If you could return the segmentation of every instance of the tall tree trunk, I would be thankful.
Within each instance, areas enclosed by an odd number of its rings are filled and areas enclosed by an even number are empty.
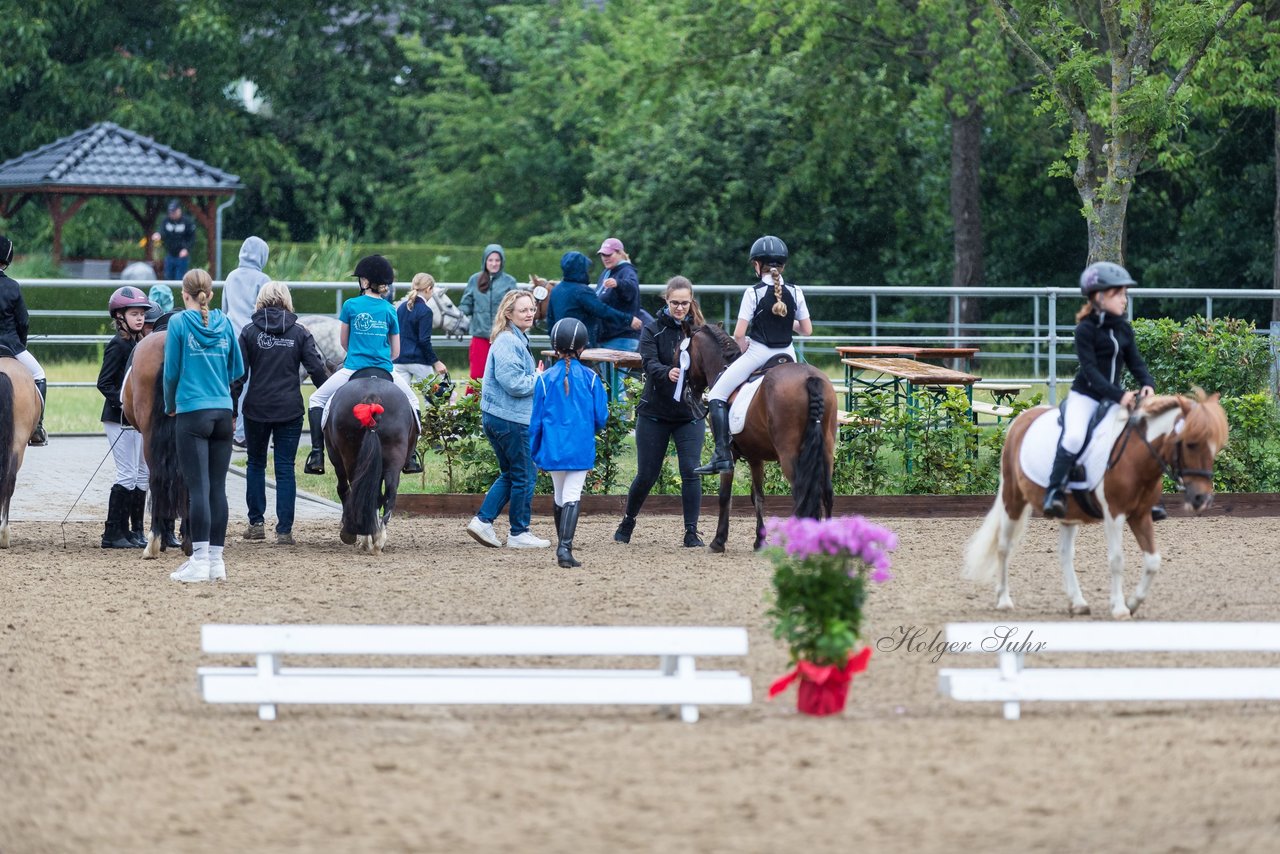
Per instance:
[[[952,111],[951,120],[950,206],[953,227],[953,286],[975,286],[985,284],[984,237],[980,205],[981,197],[981,143],[983,112],[974,97],[965,98],[966,113],[959,115]],[[951,319],[964,324],[978,323],[982,320],[981,300],[973,298],[959,299],[959,316]]]

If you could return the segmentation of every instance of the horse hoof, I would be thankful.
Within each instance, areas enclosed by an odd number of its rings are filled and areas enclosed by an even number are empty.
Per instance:
[[[718,541],[713,541],[709,547],[710,551],[714,553],[724,553],[725,549],[725,543]]]
[[[1141,604],[1141,600],[1130,598],[1126,603],[1131,615],[1136,615],[1136,612]]]
[[[1006,596],[998,599],[996,609],[1000,611],[1012,611],[1014,606],[1010,597]]]
[[[161,542],[160,538],[154,535],[150,535],[142,555],[143,559],[157,559],[161,550]]]
[[[356,534],[349,532],[344,529],[340,533],[340,539],[343,544],[352,545],[356,543]]]
[[[1079,605],[1073,604],[1069,606],[1068,614],[1072,616],[1085,616],[1091,613],[1090,607],[1086,604]]]
[[[1128,608],[1122,606],[1121,608],[1113,609],[1112,613],[1112,617],[1117,620],[1129,620],[1132,615]]]

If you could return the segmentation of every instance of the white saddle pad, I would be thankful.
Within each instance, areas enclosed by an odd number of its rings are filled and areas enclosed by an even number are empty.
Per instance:
[[[760,387],[764,375],[740,387],[736,397],[731,406],[729,416],[729,423],[731,434],[738,435],[744,428],[748,410],[753,399]]]
[[[1046,487],[1048,483],[1061,431],[1057,408],[1045,407],[1043,413],[1036,418],[1024,437],[1019,456],[1019,463],[1026,476],[1039,486]],[[1128,417],[1127,410],[1114,405],[1109,414],[1097,426],[1089,443],[1083,450],[1078,460],[1085,470],[1085,480],[1068,482],[1068,489],[1083,489],[1091,491],[1096,488],[1105,473],[1110,453]]]

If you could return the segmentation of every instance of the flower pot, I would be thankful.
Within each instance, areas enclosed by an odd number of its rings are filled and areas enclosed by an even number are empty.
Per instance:
[[[800,713],[821,716],[839,713],[845,708],[849,687],[854,674],[865,670],[871,654],[871,647],[865,647],[856,654],[851,653],[845,665],[819,665],[803,660],[799,661],[796,668],[776,681],[769,690],[770,698],[782,692],[795,680],[800,679],[798,693],[797,708]]]

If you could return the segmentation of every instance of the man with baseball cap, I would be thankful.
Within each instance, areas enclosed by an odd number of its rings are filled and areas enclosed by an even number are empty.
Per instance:
[[[624,324],[606,320],[602,321],[598,336],[598,347],[633,352],[638,351],[640,332],[642,327],[638,273],[627,255],[622,241],[614,236],[603,240],[598,252],[604,267],[597,284],[597,295],[604,304],[629,316],[633,321]],[[610,370],[608,376],[614,400],[622,397],[622,382],[617,371]]]
[[[162,241],[166,251],[163,276],[164,280],[181,280],[189,268],[191,250],[194,245],[196,225],[192,217],[184,213],[180,201],[172,198],[168,204],[168,216],[160,229],[152,235],[152,239]]]

